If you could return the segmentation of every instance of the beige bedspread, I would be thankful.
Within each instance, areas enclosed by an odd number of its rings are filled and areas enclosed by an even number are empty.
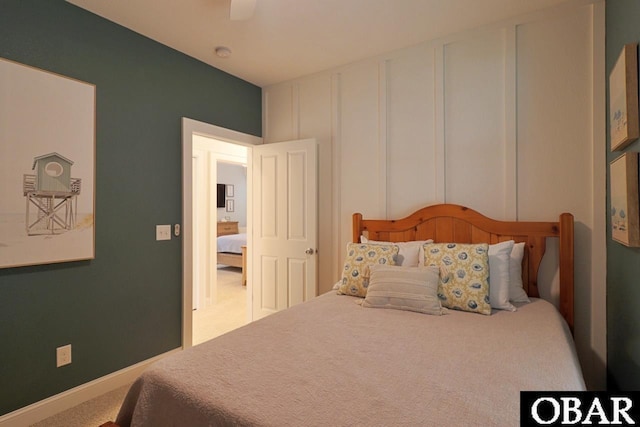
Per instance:
[[[121,409],[117,422],[122,426],[203,426],[226,425],[301,426],[381,425],[514,426],[519,424],[519,390],[584,390],[584,384],[571,337],[563,320],[552,305],[542,300],[521,306],[517,312],[496,311],[490,316],[452,311],[441,317],[411,312],[360,307],[354,298],[330,293],[253,323],[233,332],[162,360],[151,367],[134,383]]]

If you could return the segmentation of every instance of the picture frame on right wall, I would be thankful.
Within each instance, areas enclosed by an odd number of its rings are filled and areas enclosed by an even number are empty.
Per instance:
[[[611,206],[610,215],[612,239],[620,243],[630,247],[640,247],[640,226],[639,203],[639,184],[638,165],[639,153],[635,152],[627,152],[618,157],[610,163],[610,182]]]
[[[621,150],[640,136],[640,119],[638,113],[638,43],[632,43],[624,46],[609,76],[609,111],[611,151]]]

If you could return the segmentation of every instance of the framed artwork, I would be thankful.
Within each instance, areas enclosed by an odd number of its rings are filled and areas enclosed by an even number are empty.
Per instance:
[[[10,90],[0,90],[0,201],[0,268],[94,259],[94,216],[95,162],[95,86],[90,84],[0,58],[0,88],[10,88]]]
[[[614,151],[622,149],[640,136],[640,129],[638,113],[638,62],[637,55],[638,43],[625,45],[609,77],[610,97],[609,101],[611,150]]]
[[[229,212],[234,212],[234,201],[233,199],[229,199],[227,200],[226,201],[226,211]]]
[[[640,246],[640,230],[638,182],[639,178],[638,171],[638,162],[639,154],[636,152],[627,152],[611,162],[610,166],[611,204],[610,218],[611,222],[613,240],[628,246],[636,247]]]
[[[230,184],[227,184],[226,187],[226,197],[232,198],[233,196],[234,198],[234,185]]]

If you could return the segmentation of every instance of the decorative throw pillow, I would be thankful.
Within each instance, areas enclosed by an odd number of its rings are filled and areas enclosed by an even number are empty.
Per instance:
[[[367,293],[361,306],[372,308],[385,308],[412,311],[435,315],[440,315],[447,309],[443,309],[437,295],[439,280],[439,267],[409,267],[393,266],[377,264],[370,267],[370,278]]]
[[[522,273],[522,259],[523,261],[525,242],[515,243],[511,253],[509,273],[510,277],[509,298],[511,302],[531,302],[523,288]]]
[[[398,256],[396,260],[396,265],[401,266],[418,267],[423,257],[421,253],[424,244],[433,242],[432,239],[420,241],[396,242],[390,242],[369,240],[366,236],[360,236],[361,243],[392,245],[398,246],[399,250]]]
[[[441,275],[438,293],[441,302],[444,307],[489,315],[491,311],[488,277],[489,275],[488,244],[467,244],[446,243],[442,244],[424,244],[424,266],[430,266],[441,267],[447,270],[449,274]]]
[[[492,308],[513,311],[517,309],[509,302],[510,280],[510,258],[515,241],[511,240],[491,245],[490,244],[488,253],[489,261],[489,283],[490,303]]]
[[[338,290],[338,294],[342,294],[365,297],[369,283],[369,266],[379,264],[395,265],[399,249],[396,245],[391,245],[349,243],[347,246],[347,254],[342,274],[342,282]]]

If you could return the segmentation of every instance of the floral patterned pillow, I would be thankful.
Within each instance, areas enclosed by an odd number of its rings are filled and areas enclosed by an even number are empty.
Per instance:
[[[399,250],[398,246],[392,245],[349,243],[347,246],[347,254],[343,270],[341,283],[337,294],[342,294],[362,297],[366,296],[367,289],[369,282],[369,266],[375,264],[392,265],[396,265],[396,260]]]
[[[441,244],[424,244],[424,266],[438,266],[448,274],[441,274],[438,295],[443,306],[448,308],[490,315],[491,313],[488,276],[489,278],[488,244],[468,244],[445,243]]]

